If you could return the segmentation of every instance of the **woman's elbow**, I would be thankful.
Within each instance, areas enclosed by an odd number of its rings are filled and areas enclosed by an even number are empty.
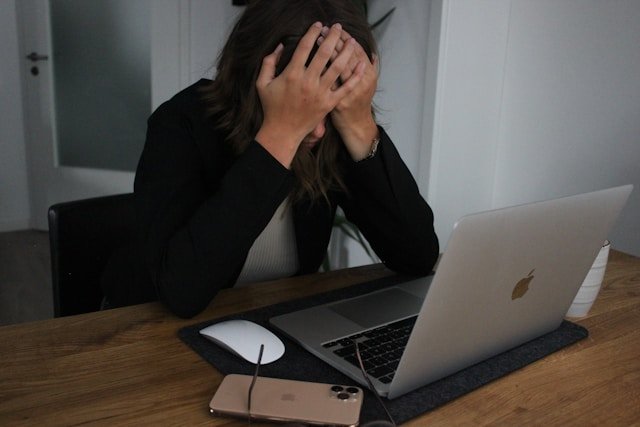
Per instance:
[[[159,299],[164,306],[175,315],[181,318],[187,319],[196,316],[206,309],[211,299],[207,298],[197,297],[194,294],[183,289],[182,290],[176,289],[175,284],[167,284],[165,281],[157,284],[158,295]]]
[[[425,276],[431,274],[439,256],[439,244],[437,238],[434,233],[431,237],[423,239],[415,245],[406,245],[400,256],[391,258],[384,264],[389,268],[399,273],[418,276]]]

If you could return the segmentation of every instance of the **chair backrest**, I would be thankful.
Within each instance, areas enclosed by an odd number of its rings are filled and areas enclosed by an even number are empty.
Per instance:
[[[99,310],[103,297],[100,282],[103,271],[113,252],[135,236],[135,210],[133,200],[133,193],[79,200],[57,204],[50,207],[48,213],[54,304],[54,316],[58,317],[84,313]]]

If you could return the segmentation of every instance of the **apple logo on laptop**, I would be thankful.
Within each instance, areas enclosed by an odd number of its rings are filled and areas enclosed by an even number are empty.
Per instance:
[[[534,268],[527,276],[518,281],[513,290],[511,298],[513,300],[520,298],[525,295],[525,294],[529,289],[529,285],[535,276],[533,274],[535,270]]]

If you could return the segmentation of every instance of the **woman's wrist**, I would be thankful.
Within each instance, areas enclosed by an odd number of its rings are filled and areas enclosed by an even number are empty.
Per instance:
[[[277,160],[285,167],[289,170],[302,139],[295,136],[290,132],[284,130],[280,130],[270,126],[263,125],[256,134],[255,140]]]
[[[361,162],[372,158],[376,155],[380,141],[380,137],[375,137],[372,141],[370,146],[369,153],[363,158],[355,162]]]
[[[379,131],[375,122],[372,117],[367,123],[361,126],[352,126],[350,129],[340,132],[343,141],[352,159],[356,162],[363,160],[369,156],[375,140],[379,140]]]

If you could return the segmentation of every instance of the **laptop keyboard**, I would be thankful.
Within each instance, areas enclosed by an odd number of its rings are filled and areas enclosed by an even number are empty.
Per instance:
[[[335,354],[360,369],[357,358],[354,341],[358,343],[364,367],[368,375],[376,378],[383,383],[387,384],[391,382],[416,320],[418,316],[415,316],[362,332],[337,340],[323,344],[323,348],[330,349]]]

